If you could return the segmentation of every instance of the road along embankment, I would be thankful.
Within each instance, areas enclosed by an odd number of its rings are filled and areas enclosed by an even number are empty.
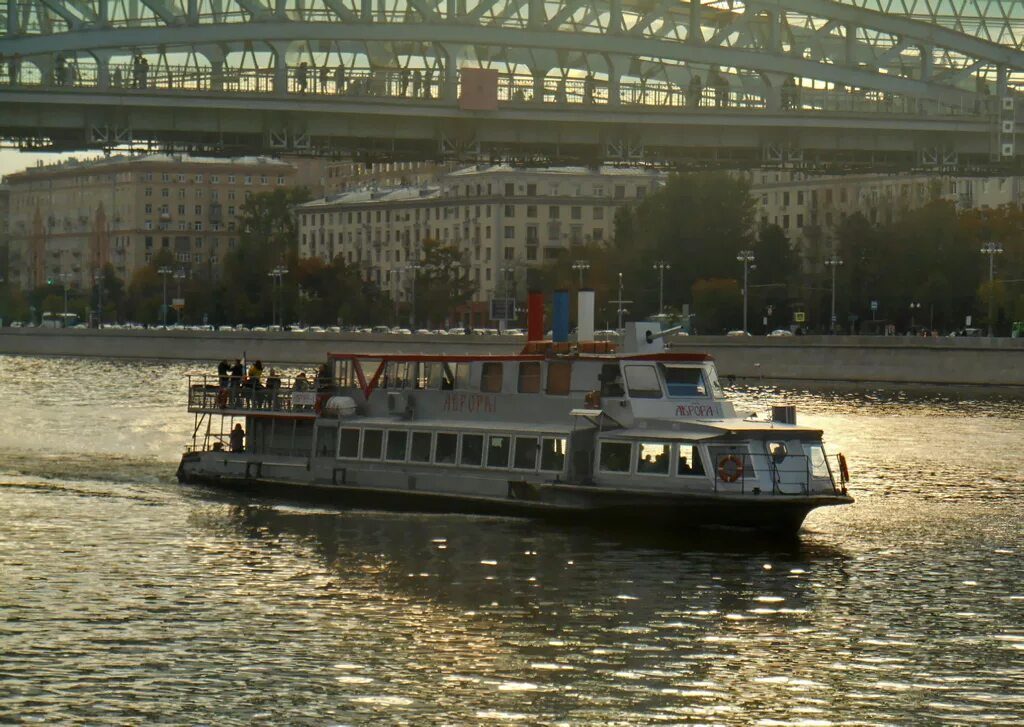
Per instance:
[[[937,384],[1024,387],[1024,339],[811,336],[795,337],[675,337],[670,342],[673,351],[710,353],[717,361],[720,375],[740,379],[763,379],[800,382],[848,381],[899,384]],[[423,336],[167,331],[91,329],[0,329],[0,354],[215,361],[245,357],[271,364],[318,364],[329,352],[455,354],[517,353],[523,347],[523,338],[480,336]]]

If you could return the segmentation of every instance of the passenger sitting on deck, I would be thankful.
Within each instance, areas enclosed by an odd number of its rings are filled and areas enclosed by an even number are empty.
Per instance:
[[[681,456],[679,460],[678,467],[678,474],[689,474],[692,472],[691,468],[688,463],[687,457]]]
[[[241,424],[236,423],[230,434],[230,447],[232,452],[244,452],[244,440],[245,434]]]
[[[268,404],[274,409],[278,408],[277,396],[281,386],[281,380],[276,369],[271,368],[268,375],[264,396]]]

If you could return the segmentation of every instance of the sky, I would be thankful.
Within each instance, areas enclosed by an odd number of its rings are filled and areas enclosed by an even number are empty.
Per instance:
[[[52,164],[77,154],[31,153],[27,153],[3,148],[0,152],[0,176],[11,174],[36,165],[38,160],[42,160],[44,164]],[[78,152],[77,157],[93,156],[96,152]]]

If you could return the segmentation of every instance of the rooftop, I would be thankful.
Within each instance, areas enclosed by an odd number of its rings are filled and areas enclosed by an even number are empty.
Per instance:
[[[7,176],[6,180],[15,181],[23,175],[30,175],[60,173],[75,173],[87,170],[99,170],[126,165],[157,164],[175,165],[179,164],[198,165],[243,166],[276,166],[282,169],[293,168],[289,163],[269,157],[259,156],[227,157],[211,157],[193,156],[186,154],[148,154],[144,155],[118,155],[102,158],[80,160],[74,157],[51,164],[41,164]]]

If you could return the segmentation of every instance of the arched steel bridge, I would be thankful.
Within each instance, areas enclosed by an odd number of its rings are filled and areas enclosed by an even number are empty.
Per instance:
[[[0,138],[26,149],[173,148],[209,152],[263,151],[366,154],[380,157],[556,159],[746,165],[772,164],[937,168],[1017,168],[1024,150],[1017,142],[1017,86],[1024,83],[1024,8],[1014,0],[491,0],[0,0]]]

